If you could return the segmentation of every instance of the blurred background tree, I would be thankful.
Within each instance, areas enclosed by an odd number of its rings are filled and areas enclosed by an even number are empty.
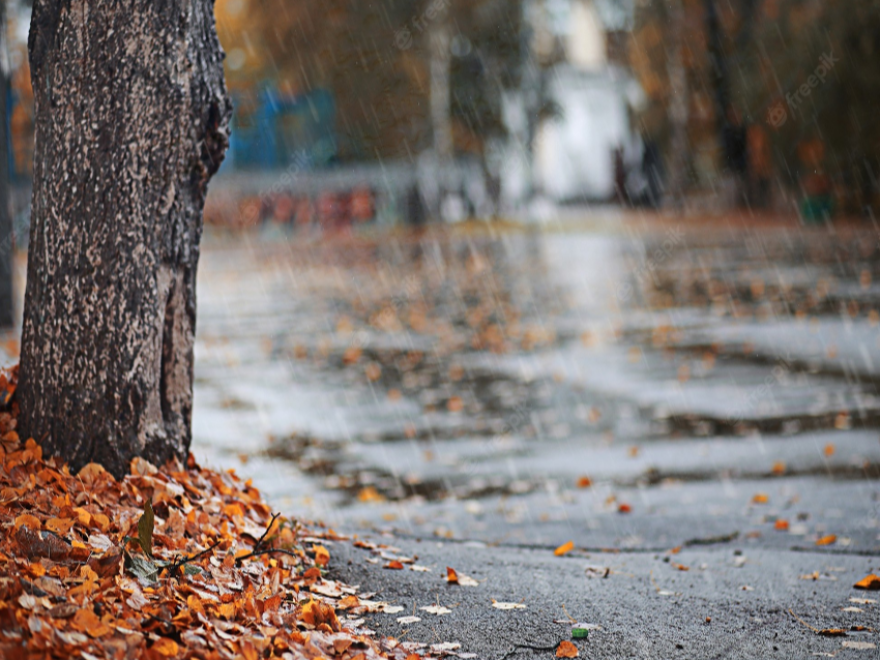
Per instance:
[[[713,190],[730,165],[729,145],[725,144],[724,130],[731,122],[745,128],[747,168],[753,174],[757,171],[779,191],[791,190],[810,196],[816,189],[829,188],[846,213],[875,213],[880,206],[880,127],[873,118],[880,90],[880,0],[681,0],[683,12],[682,37],[675,35],[668,0],[638,0],[630,46],[631,63],[651,102],[640,120],[644,132],[659,140],[668,158],[672,158],[673,92],[669,66],[679,54],[687,84],[687,176],[690,190]],[[717,31],[713,32],[711,10],[717,17]],[[726,104],[730,114],[721,115]]]
[[[345,0],[329,0],[319,3],[306,0],[222,0],[216,3],[220,35],[228,53],[227,66],[229,86],[239,100],[238,119],[243,122],[256,105],[252,100],[268,87],[285,96],[305,95],[325,91],[333,95],[338,160],[345,162],[369,160],[410,158],[431,144],[428,36],[434,25],[432,7],[448,5],[452,52],[451,81],[451,109],[456,151],[481,155],[485,138],[504,132],[501,117],[501,91],[516,83],[521,56],[519,3],[500,0],[388,0],[379,4]]]
[[[560,60],[559,43],[543,43],[529,19],[559,4],[615,6],[629,17],[626,29],[606,27],[605,40],[613,63],[633,73],[650,101],[633,119],[638,132],[661,154],[671,200],[703,200],[705,207],[735,204],[792,209],[805,197],[831,197],[845,213],[865,215],[880,209],[880,127],[872,116],[880,94],[880,0],[420,0],[385,0],[370,3],[348,0],[217,0],[218,31],[228,55],[225,69],[237,109],[230,167],[276,171],[293,165],[311,170],[334,164],[391,161],[410,163],[435,144],[431,100],[432,80],[430,35],[442,25],[448,29],[450,122],[455,156],[485,158],[494,139],[509,137],[502,110],[506,92],[540,89],[546,72]],[[28,1],[10,4],[11,62],[10,116],[12,181],[27,182],[32,165],[32,95],[24,49],[29,19]],[[537,103],[527,103],[531,140],[542,122],[552,117]],[[13,190],[18,211],[28,196]],[[813,87],[809,80],[819,71],[823,79]]]

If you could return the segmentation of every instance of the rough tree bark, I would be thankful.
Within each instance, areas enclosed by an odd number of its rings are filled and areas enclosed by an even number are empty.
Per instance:
[[[33,203],[18,396],[21,434],[37,439],[50,454],[66,458],[75,469],[96,461],[118,476],[126,472],[132,458],[140,455],[160,465],[173,456],[185,458],[190,444],[197,270],[206,186],[221,163],[227,147],[231,107],[223,80],[222,51],[216,34],[212,0],[35,0],[28,46],[36,105],[36,141]]]

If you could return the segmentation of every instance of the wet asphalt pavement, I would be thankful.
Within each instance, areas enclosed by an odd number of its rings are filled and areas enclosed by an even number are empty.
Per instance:
[[[553,657],[552,646],[570,637],[571,618],[591,626],[589,639],[577,642],[583,658],[877,657],[878,636],[865,630],[828,638],[810,629],[880,627],[876,598],[851,586],[880,567],[880,244],[873,226],[839,231],[721,226],[711,230],[668,222],[649,227],[622,221],[546,231],[474,229],[329,238],[261,236],[208,237],[200,273],[195,429],[197,458],[249,475],[279,509],[391,547],[429,570],[389,570],[369,552],[339,542],[331,550],[335,575],[406,609],[399,614],[373,614],[366,624],[383,634],[426,642],[458,642],[465,657]],[[446,566],[478,580],[473,587],[445,583]],[[451,611],[437,616],[418,608],[440,604]],[[493,600],[526,606],[506,611],[492,607]],[[557,558],[553,550],[570,541],[575,549]]]

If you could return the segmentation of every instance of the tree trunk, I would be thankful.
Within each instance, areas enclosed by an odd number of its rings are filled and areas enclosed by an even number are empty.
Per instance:
[[[689,140],[688,135],[689,111],[689,88],[686,68],[682,52],[685,45],[685,15],[682,0],[671,0],[669,7],[669,37],[670,50],[667,62],[667,67],[670,86],[670,98],[668,112],[671,128],[669,174],[667,196],[667,205],[676,210],[682,210],[685,205],[685,195],[687,188]]]
[[[438,12],[431,20],[431,25],[428,37],[430,56],[431,109],[433,145],[437,158],[442,167],[448,166],[453,159],[454,153],[451,113],[451,42],[449,22],[449,4],[445,2],[435,3]]]
[[[15,325],[13,286],[13,266],[15,245],[12,218],[9,182],[9,127],[7,103],[9,84],[9,65],[7,43],[6,2],[0,2],[0,329],[10,329]]]
[[[197,270],[203,211],[208,182],[221,163],[227,147],[231,107],[223,81],[222,52],[215,30],[213,0],[35,0],[29,42],[36,120],[33,203],[18,396],[22,437],[35,437],[49,454],[62,456],[76,469],[95,461],[120,477],[136,455],[160,465],[173,456],[185,458],[190,447]]]

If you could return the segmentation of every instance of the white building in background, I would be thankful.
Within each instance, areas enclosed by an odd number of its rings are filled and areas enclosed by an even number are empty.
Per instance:
[[[616,40],[629,26],[630,12],[620,0],[535,0],[530,16],[535,36],[533,47],[536,59],[557,63],[543,72],[545,96],[559,111],[557,115],[542,120],[535,130],[533,163],[530,169],[527,156],[528,125],[522,93],[511,94],[505,101],[505,116],[512,138],[502,151],[501,174],[503,197],[510,206],[520,206],[532,188],[535,194],[555,203],[589,200],[601,202],[615,197],[615,150],[623,149],[629,162],[641,159],[641,142],[630,126],[631,111],[644,103],[644,93],[629,71],[609,55]]]

